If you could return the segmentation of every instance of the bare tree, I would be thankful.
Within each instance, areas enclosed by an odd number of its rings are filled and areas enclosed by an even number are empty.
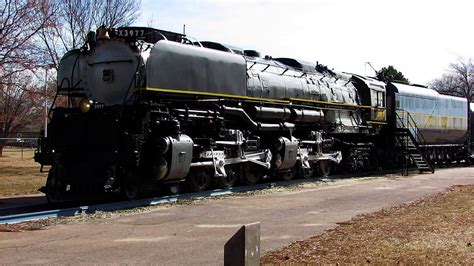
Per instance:
[[[44,54],[37,44],[35,38],[42,28],[46,27],[55,12],[54,6],[51,6],[48,1],[32,0],[5,0],[0,3],[0,120],[0,138],[10,137],[26,126],[32,123],[41,113],[37,104],[41,102],[41,98],[37,92],[38,87],[33,83],[32,72],[38,69],[38,65],[44,60]],[[0,140],[0,155],[1,157],[5,140]]]
[[[43,48],[48,57],[47,63],[57,66],[59,64],[60,56],[67,51],[78,47],[83,41],[87,33],[91,28],[92,19],[90,12],[90,1],[86,1],[64,0],[65,1],[51,2],[51,5],[56,6],[58,11],[56,13],[50,20],[50,22],[47,27],[43,27],[39,33],[38,37],[43,41]]]
[[[37,86],[37,81],[35,84],[33,75],[28,72],[25,71],[13,74],[8,77],[9,81],[3,84],[0,96],[0,158],[2,153],[6,140],[2,138],[9,138],[14,137],[17,132],[23,129],[27,126],[39,121],[42,116],[44,110],[42,104],[44,100],[42,89]]]
[[[468,103],[467,111],[468,117],[467,124],[469,129],[471,123],[471,119],[470,110],[469,104],[474,101],[474,66],[471,58],[467,59],[463,58],[459,58],[457,62],[450,64],[449,68],[448,73],[444,74],[441,78],[433,80],[430,84],[430,87],[434,89],[443,94],[461,97],[466,98]],[[467,140],[470,147],[470,137],[471,133],[468,129]]]
[[[44,43],[44,50],[49,56],[49,62],[55,65],[59,64],[60,57],[66,52],[73,49],[78,48],[84,43],[89,32],[103,25],[110,27],[126,26],[131,24],[138,18],[140,7],[140,1],[130,0],[57,0],[50,5],[57,6],[58,11],[52,19],[50,24],[42,29],[39,36]]]
[[[55,10],[51,8],[47,1],[31,0],[4,0],[0,5],[0,70],[0,84],[6,80],[13,81],[7,77],[32,68],[36,63],[36,59],[41,56],[40,51],[34,43],[33,38],[48,22],[53,15]]]
[[[430,85],[434,89],[443,94],[457,96],[466,98],[471,103],[474,99],[474,66],[471,58],[468,59],[460,58],[457,62],[450,64],[449,68],[448,73],[444,74],[441,78],[433,80]]]
[[[96,11],[93,17],[96,27],[103,25],[113,28],[120,26],[126,26],[131,24],[136,21],[139,15],[140,1],[130,0],[108,0],[104,1],[96,0],[92,1],[95,12]]]

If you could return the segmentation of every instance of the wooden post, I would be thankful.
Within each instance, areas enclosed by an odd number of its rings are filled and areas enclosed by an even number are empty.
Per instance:
[[[227,242],[224,247],[224,265],[229,266],[254,266],[260,265],[260,222],[255,222],[257,223],[248,224],[241,227]]]

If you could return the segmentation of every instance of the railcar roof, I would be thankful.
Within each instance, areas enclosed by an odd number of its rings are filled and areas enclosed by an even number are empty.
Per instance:
[[[447,95],[441,94],[435,90],[425,87],[418,85],[409,85],[400,83],[392,82],[393,85],[397,88],[399,93],[404,94],[423,97],[432,97],[455,101],[465,102],[467,101],[465,98]]]
[[[399,93],[406,94],[422,96],[436,97],[440,97],[440,95],[437,91],[425,87],[409,85],[400,83],[392,82],[392,83],[397,89]]]
[[[356,79],[357,79],[365,83],[368,88],[379,91],[385,91],[385,83],[376,79],[372,77],[364,76],[356,74],[349,73],[343,72],[347,75],[349,75]]]

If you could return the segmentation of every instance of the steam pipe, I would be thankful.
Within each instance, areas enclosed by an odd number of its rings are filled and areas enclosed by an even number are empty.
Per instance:
[[[290,123],[271,124],[269,123],[261,123],[253,121],[249,115],[242,108],[238,108],[226,106],[222,106],[222,110],[224,115],[227,116],[231,116],[240,118],[242,122],[244,122],[247,126],[253,130],[260,131],[276,131],[288,129],[292,129],[296,126],[294,124]]]

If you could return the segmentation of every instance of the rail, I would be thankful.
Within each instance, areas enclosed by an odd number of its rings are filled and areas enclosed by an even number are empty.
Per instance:
[[[64,209],[50,210],[28,213],[23,213],[4,216],[0,216],[0,224],[12,224],[29,221],[34,221],[42,219],[72,216],[84,213],[93,213],[99,211],[111,211],[158,205],[177,202],[187,200],[197,199],[207,197],[214,197],[232,194],[232,193],[247,192],[269,188],[270,188],[276,185],[275,183],[268,183],[264,184],[260,184],[251,186],[236,187],[227,189],[218,189],[210,191],[183,194],[174,196],[166,196],[130,201],[108,203],[95,205],[83,206],[68,208]]]

